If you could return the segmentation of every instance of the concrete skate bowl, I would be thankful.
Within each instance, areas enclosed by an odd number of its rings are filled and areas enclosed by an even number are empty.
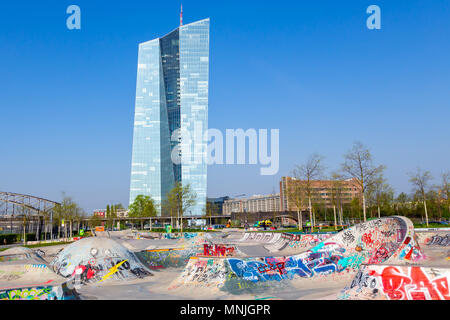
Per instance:
[[[276,241],[272,243],[265,245],[264,247],[271,252],[282,252],[286,254],[293,254],[301,252],[306,250],[315,246],[321,242],[333,236],[334,235],[330,233],[316,234],[302,234],[282,233],[280,238]]]
[[[19,284],[33,283],[33,281],[41,281],[54,280],[55,273],[47,266],[45,260],[28,248],[22,247],[16,247],[14,248],[8,249],[0,253],[0,289],[4,287],[14,286],[14,284]]]
[[[30,300],[77,299],[78,296],[75,290],[69,288],[65,283],[65,279],[55,274],[47,265],[41,257],[28,248],[20,247],[8,249],[1,253],[1,257],[7,259],[1,259],[0,268],[0,300]]]
[[[186,266],[190,259],[192,257],[196,256],[202,252],[199,247],[184,248],[186,249],[181,248],[163,249],[147,250],[135,253],[139,260],[151,270],[157,270],[169,268],[181,268]]]
[[[0,289],[0,300],[76,300],[80,298],[74,289],[69,287],[66,283],[63,283],[59,285],[46,285],[42,286],[40,285],[36,286],[16,288],[12,288],[4,290]]]
[[[251,293],[259,293],[269,289],[290,286],[292,281],[307,279],[311,281],[325,281],[342,277],[352,279],[363,263],[376,264],[390,262],[397,263],[407,261],[412,262],[422,258],[420,250],[414,239],[414,229],[410,220],[403,217],[388,217],[369,221],[345,230],[321,242],[309,250],[299,254],[282,256],[234,258],[209,258],[193,257],[178,278],[171,283],[169,290],[175,290],[188,287],[222,290],[232,294]]]
[[[243,234],[241,238],[235,243],[243,245],[252,245],[259,244],[269,251],[274,253],[295,254],[305,251],[310,248],[331,237],[334,233],[313,233],[298,234],[288,233],[258,232],[248,232]]]
[[[201,246],[204,244],[211,243],[211,235],[210,235],[206,233],[200,232],[198,233],[192,233],[172,234],[168,234],[175,238],[173,239],[178,239],[177,244],[183,246],[181,247],[196,246]]]
[[[169,268],[182,268],[187,265],[191,257],[204,256],[227,257],[238,255],[244,255],[235,246],[215,244],[208,244],[204,243],[203,245],[197,245],[180,248],[158,249],[146,250],[134,253],[145,266],[151,270],[157,270]]]
[[[36,255],[33,251],[32,249],[24,247],[15,247],[7,249],[1,252],[0,253],[0,262],[17,261],[34,258]]]
[[[197,256],[205,252],[205,246],[209,246],[212,242],[211,236],[203,233],[172,233],[166,234],[162,233],[155,236],[154,239],[158,239],[166,242],[165,244],[161,244],[158,249],[152,249],[135,252],[135,254],[144,265],[149,269],[154,271],[157,270],[169,268],[181,268],[186,266],[190,258],[194,256]],[[167,240],[174,241],[172,245],[168,244],[167,245]]]
[[[167,233],[145,232],[140,232],[137,234],[137,238],[142,239],[163,240],[167,240],[171,241],[178,246],[186,247],[189,246],[203,245],[205,243],[211,243],[212,236],[208,234],[203,232],[194,232],[172,233]]]
[[[450,231],[446,230],[442,231],[438,230],[432,231],[424,231],[416,230],[416,234],[418,243],[422,246],[433,247],[442,247],[440,248],[446,247],[450,248]]]
[[[152,275],[149,269],[147,269],[133,253],[117,242],[113,239],[105,238],[90,237],[78,241],[69,245],[57,255],[51,263],[52,269],[59,275],[65,278],[69,278],[76,285],[106,281],[129,280],[146,277]]]
[[[428,264],[435,266],[450,268],[450,231],[446,230],[428,230],[424,231],[420,230],[416,230],[417,241],[420,245],[426,257],[427,263]]]
[[[351,284],[342,290],[338,298],[340,300],[450,300],[449,286],[450,280],[450,269],[437,267],[403,266],[381,265],[363,265],[358,272]]]

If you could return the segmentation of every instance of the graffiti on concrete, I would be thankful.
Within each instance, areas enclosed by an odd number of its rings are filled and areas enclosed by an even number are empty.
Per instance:
[[[144,269],[139,267],[131,268],[130,263],[126,260],[109,260],[103,264],[95,264],[91,262],[85,265],[77,265],[71,277],[71,281],[76,285],[80,285],[93,282],[101,282],[114,277],[115,280],[121,280],[130,278],[132,274],[135,278],[142,278],[146,276],[150,275],[150,273]]]
[[[233,256],[235,253],[235,247],[229,247],[222,245],[214,245],[204,244],[204,248],[203,253],[204,256],[213,256],[220,257]]]
[[[62,251],[58,254],[51,264],[54,271],[63,277],[70,278],[70,282],[73,282],[75,286],[80,286],[87,283],[109,280],[119,280],[141,278],[151,275],[151,274],[133,253],[118,243],[110,239],[104,238],[85,238],[69,245]]]
[[[47,286],[49,287],[35,288],[15,289],[11,290],[7,290],[0,293],[0,300],[53,300],[52,291],[52,286]]]
[[[450,246],[450,234],[446,234],[445,236],[441,235],[436,235],[432,236],[430,240],[427,243],[427,245],[432,246]]]
[[[431,279],[429,278],[421,267],[413,267],[409,268],[409,273],[403,273],[399,268],[393,267],[384,267],[381,273],[378,273],[374,270],[369,271],[370,275],[380,277],[382,286],[383,293],[391,300],[450,300],[449,290],[447,276],[442,276]]]
[[[98,282],[101,282],[107,279],[117,272],[120,267],[124,264],[127,263],[127,260],[122,260],[124,261],[121,261],[111,268],[110,268],[108,273],[102,277],[102,279]]]
[[[200,234],[196,233],[181,233],[177,232],[175,233],[161,233],[157,234],[157,238],[162,239],[180,239],[184,238],[185,239],[189,239],[197,237]]]
[[[15,261],[23,260],[25,259],[29,259],[32,257],[28,254],[15,254],[11,255],[6,255],[0,256],[0,262]]]
[[[344,230],[343,237],[343,241],[346,245],[350,245],[351,244],[355,241],[355,237],[351,231],[349,230],[345,231]]]
[[[226,270],[224,266],[224,260],[208,259],[203,259],[192,257],[180,276],[177,280],[175,284],[168,288],[171,289],[178,287],[183,284],[189,283],[201,287],[217,287],[222,286],[224,282],[226,277]]]
[[[424,256],[416,242],[412,237],[408,236],[397,250],[394,256],[399,258],[401,260],[413,261],[417,261],[422,259],[425,257]]]
[[[342,254],[346,250],[335,243],[326,243],[315,248],[303,254],[284,257],[266,257],[257,259],[251,258],[241,259],[231,258],[227,260],[231,269],[237,276],[246,280],[255,282],[262,281],[279,281],[287,279],[292,279],[296,277],[311,277],[315,275],[324,275],[344,270],[347,266],[340,265],[338,262],[343,258]]]
[[[238,289],[258,287],[262,283],[271,282],[271,286],[277,283],[284,283],[295,278],[327,277],[331,276],[357,273],[362,264],[372,263],[377,264],[385,263],[392,258],[396,261],[415,262],[423,256],[418,246],[412,236],[414,231],[412,223],[408,220],[396,217],[372,220],[344,231],[321,242],[305,252],[299,254],[279,257],[240,258],[234,257],[220,260],[222,270],[227,276],[218,278],[210,276],[208,264],[202,260],[190,261],[183,272],[180,283],[201,287],[213,283],[219,287],[233,292]],[[252,237],[248,232],[243,238],[249,238],[263,240],[264,234],[255,233]],[[189,275],[198,274],[194,282],[187,281]],[[212,283],[208,279],[215,279]],[[201,282],[197,279],[206,279]],[[277,242],[270,245],[276,246]]]
[[[289,241],[287,245],[291,248],[301,248],[310,247],[316,245],[322,241],[326,240],[327,239],[332,235],[330,234],[319,234],[315,235],[311,234],[305,234],[303,235],[293,235],[292,239]]]
[[[177,248],[175,249],[167,249],[149,250],[136,253],[136,255],[149,269],[154,270],[162,269],[167,268],[172,268],[185,267],[189,261],[189,259],[192,257],[202,252],[196,247],[190,247],[182,249]]]
[[[79,298],[77,293],[73,289],[69,289],[66,284],[63,284],[59,286],[42,286],[26,288],[11,289],[0,291],[0,300],[73,300]]]
[[[256,242],[267,243],[274,242],[281,238],[282,234],[278,233],[268,232],[264,233],[260,232],[251,232],[249,233],[245,233],[240,241],[252,242]]]
[[[370,265],[362,268],[355,277],[350,285],[343,290],[340,299],[377,299],[400,300],[450,300],[448,281],[450,274],[449,269],[438,269],[422,267],[390,266],[378,266]]]

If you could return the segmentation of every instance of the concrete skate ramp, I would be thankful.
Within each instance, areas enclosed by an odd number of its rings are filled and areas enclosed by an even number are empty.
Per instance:
[[[177,232],[173,233],[169,233],[149,232],[138,232],[136,235],[142,238],[157,239],[172,239],[176,240],[185,239],[191,239],[199,237],[202,237],[206,234],[203,232],[185,232],[181,233]]]
[[[15,247],[6,250],[0,253],[0,288],[20,286],[39,283],[41,284],[58,280],[59,277],[48,267],[45,260],[38,255],[34,253],[32,249],[21,247]]]
[[[212,242],[212,237],[210,234],[202,232],[168,233],[144,232],[139,232],[136,238],[141,240],[146,239],[151,239],[153,244],[158,248],[165,247],[163,248],[174,247],[179,247],[184,248],[192,246],[197,246]]]
[[[326,239],[327,239],[334,235],[332,233],[314,234],[300,234],[284,233],[262,232],[245,232],[242,236],[236,243],[241,246],[263,245],[263,248],[272,253],[295,254],[308,250]],[[241,250],[245,252],[246,251],[243,247]]]
[[[420,246],[425,247],[437,247],[445,248],[445,247],[450,249],[450,231],[416,231],[417,239],[418,242]]]
[[[2,258],[8,258],[1,261],[0,266],[0,300],[32,300],[65,299],[77,299],[76,291],[69,289],[65,283],[66,279],[54,273],[40,256],[34,253],[31,249],[22,247],[9,249],[2,252]]]
[[[4,290],[0,289],[0,300],[75,300],[80,299],[75,289],[68,287],[67,283],[62,283],[57,285],[40,285],[28,287],[14,288],[6,289]]]
[[[245,232],[240,240],[240,242],[251,243],[249,242],[258,243],[267,243],[265,244],[273,243],[277,242],[282,236],[284,234],[280,233],[270,232]]]
[[[272,243],[265,245],[264,247],[271,252],[279,252],[281,251],[285,254],[295,254],[306,250],[313,247],[323,241],[334,235],[330,233],[324,234],[302,234],[282,233],[280,238],[276,241]]]
[[[6,250],[0,252],[0,262],[17,261],[34,258],[35,254],[32,249],[24,247],[13,247]]]
[[[339,275],[357,272],[362,263],[368,263],[375,264],[391,262],[395,263],[412,262],[422,258],[422,254],[414,239],[414,230],[413,225],[409,219],[402,217],[388,217],[369,221],[343,231],[321,242],[311,249],[297,255],[250,258],[191,258],[188,264],[178,279],[172,282],[170,289],[176,289],[181,287],[216,288],[233,293],[256,289],[260,286],[265,287],[269,281],[272,285],[281,283],[298,278],[312,278],[318,281],[332,275]]]
[[[19,286],[30,284],[51,282],[57,280],[64,280],[58,276],[42,261],[34,259],[25,259],[23,260],[6,262],[0,264],[0,288]]]
[[[178,268],[185,267],[189,261],[191,257],[194,257],[203,252],[200,247],[191,247],[183,249],[181,248],[166,249],[162,249],[148,250],[135,253],[141,262],[151,270],[156,270],[170,268]]]
[[[363,265],[358,272],[350,284],[340,292],[337,298],[341,300],[450,300],[449,286],[450,280],[450,268],[440,268],[412,266],[374,265]]]
[[[202,256],[243,256],[244,254],[234,246],[225,245],[214,243],[216,244],[209,243],[209,241],[204,241],[204,239],[199,243],[203,244],[197,244],[197,239],[194,245],[186,245],[181,248],[166,248],[143,250],[135,253],[142,263],[152,270],[171,268],[176,268],[185,267],[189,261],[191,257]]]
[[[116,280],[143,278],[152,274],[140,261],[133,253],[117,242],[112,239],[100,237],[90,237],[78,241],[69,245],[57,255],[51,263],[51,267],[57,274],[67,278],[72,277],[75,282],[84,284],[87,283]]]
[[[450,268],[450,231],[429,231],[415,230],[416,234],[417,240],[426,258],[426,260],[421,264],[424,266],[430,266],[437,267]]]

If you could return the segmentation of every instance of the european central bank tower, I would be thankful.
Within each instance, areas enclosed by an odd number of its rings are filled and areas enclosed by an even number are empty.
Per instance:
[[[202,216],[206,203],[207,173],[207,161],[197,161],[206,158],[206,142],[200,137],[208,128],[209,42],[209,28],[210,22],[209,18],[181,26],[165,36],[139,44],[134,127],[130,192],[130,204],[139,195],[150,195],[159,205],[167,197],[167,193],[173,188],[176,182],[181,182],[182,186],[190,185],[192,191],[197,195],[196,205],[188,209],[186,216]],[[178,157],[178,161],[172,160]]]

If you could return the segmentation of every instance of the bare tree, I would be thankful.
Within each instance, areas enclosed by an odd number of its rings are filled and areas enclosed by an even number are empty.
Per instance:
[[[183,232],[183,216],[188,210],[188,209],[196,204],[197,195],[191,188],[189,184],[184,186],[179,182],[177,182],[174,187],[174,188],[169,191],[167,196],[168,202],[170,207],[175,209],[179,218],[181,221],[181,232]]]
[[[302,181],[303,187],[305,192],[308,199],[308,205],[310,216],[310,220],[312,224],[312,228],[314,228],[315,224],[313,220],[312,205],[312,199],[315,193],[315,189],[313,187],[313,181],[321,178],[325,169],[325,168],[322,164],[324,157],[316,153],[310,156],[305,164],[297,166],[296,167],[293,172],[294,177]]]
[[[332,182],[330,193],[330,198],[331,202],[333,205],[333,209],[335,225],[335,229],[337,229],[337,224],[336,209],[338,209],[339,222],[341,226],[342,224],[343,226],[343,207],[342,209],[343,203],[343,193],[344,189],[343,178],[339,173],[335,172],[331,174],[331,178]]]
[[[60,204],[56,205],[53,210],[54,214],[54,218],[55,218],[58,224],[58,239],[60,236],[60,228],[62,225],[63,220],[64,222],[64,237],[67,241],[67,238],[72,236],[72,231],[73,223],[74,219],[76,219],[79,212],[81,210],[75,202],[63,192],[62,195],[63,198]]]
[[[378,218],[382,217],[381,216],[381,204],[391,204],[393,200],[394,194],[393,189],[391,188],[381,173],[374,181],[374,183],[369,187],[367,191],[368,199],[372,204],[372,205],[377,207]]]
[[[413,184],[414,192],[417,192],[422,198],[422,202],[423,200],[425,215],[426,223],[427,227],[429,224],[428,219],[428,215],[426,201],[426,194],[428,189],[428,185],[431,180],[433,179],[429,171],[422,171],[422,169],[417,167],[416,172],[411,173],[407,173],[410,177],[409,181]]]
[[[210,223],[210,227],[212,227],[212,216],[218,215],[219,211],[219,208],[217,204],[216,203],[207,201],[206,205],[203,211],[204,213],[204,217],[207,218],[209,217]]]
[[[448,211],[450,214],[450,171],[448,171],[441,174],[442,182],[440,189],[443,196],[445,196],[445,200],[447,204]]]
[[[287,189],[288,197],[289,201],[293,202],[297,210],[298,225],[298,229],[301,230],[303,229],[303,223],[301,211],[305,204],[305,201],[307,198],[306,194],[302,181],[299,181],[295,180],[295,182],[290,184],[288,184]],[[288,205],[289,207],[289,202]]]
[[[355,142],[352,149],[344,156],[345,160],[342,166],[342,170],[345,175],[350,178],[355,178],[361,190],[364,221],[366,221],[366,190],[373,185],[385,168],[383,165],[375,166],[372,161],[372,156],[369,150],[360,142]]]

